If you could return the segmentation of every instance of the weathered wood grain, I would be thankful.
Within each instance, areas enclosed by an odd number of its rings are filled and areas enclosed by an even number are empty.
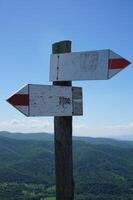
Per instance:
[[[73,170],[73,165],[72,146],[72,118],[71,116],[69,117],[55,117],[54,120],[54,131],[55,151],[55,163],[56,181],[56,200],[74,200],[74,189]],[[69,41],[64,41],[57,43],[53,44],[52,49],[52,53],[61,53],[70,52],[71,50],[71,42]],[[65,86],[71,86],[71,82],[69,81],[66,81],[62,82],[55,82],[52,84],[56,85]]]

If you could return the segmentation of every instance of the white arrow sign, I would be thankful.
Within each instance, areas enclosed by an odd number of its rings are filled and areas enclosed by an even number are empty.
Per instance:
[[[64,86],[58,86],[42,85],[28,84],[17,92],[7,100],[12,105],[25,115],[28,116],[64,116],[81,115],[83,114],[82,103],[82,89],[78,87]]]
[[[123,69],[130,64],[130,62],[119,55],[110,50],[97,50],[99,51],[79,52],[70,53],[58,54],[53,54],[51,55],[50,64],[50,81],[65,81],[84,80],[106,80],[111,78]]]

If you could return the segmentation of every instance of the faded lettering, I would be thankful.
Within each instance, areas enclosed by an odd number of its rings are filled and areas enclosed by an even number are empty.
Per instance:
[[[89,71],[94,72],[95,72],[98,65],[98,61],[99,57],[98,53],[93,53],[89,54],[87,53],[83,53],[85,54],[81,54],[80,59],[80,63],[81,69],[85,72]]]
[[[65,103],[66,104],[69,104],[70,106],[71,102],[70,98],[63,97],[59,97],[59,105],[60,105],[64,108]]]

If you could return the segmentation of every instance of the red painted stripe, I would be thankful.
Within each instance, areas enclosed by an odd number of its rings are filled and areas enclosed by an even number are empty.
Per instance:
[[[12,96],[7,100],[7,101],[11,104],[15,106],[28,106],[29,104],[29,95],[27,94],[16,94]]]
[[[108,65],[109,69],[120,69],[124,68],[130,64],[131,63],[127,60],[123,58],[119,58],[115,59],[109,59]]]

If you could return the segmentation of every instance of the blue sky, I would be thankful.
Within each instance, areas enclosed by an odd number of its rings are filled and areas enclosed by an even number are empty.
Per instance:
[[[52,43],[63,40],[72,40],[72,51],[83,51],[103,49],[111,49],[121,55],[128,59],[132,62],[133,48],[132,44],[133,28],[133,2],[130,0],[78,0],[17,0],[0,0],[0,67],[1,71],[0,76],[0,130],[28,132],[39,131],[53,132],[53,117],[49,118],[45,117],[27,118],[12,107],[5,101],[11,94],[27,83],[42,84],[49,84],[49,63]],[[133,65],[131,65],[109,81],[93,81],[73,82],[73,85],[83,87],[84,111],[84,115],[80,117],[74,117],[74,127],[73,131],[75,135],[115,137],[123,136],[129,138],[133,135],[133,78]]]

